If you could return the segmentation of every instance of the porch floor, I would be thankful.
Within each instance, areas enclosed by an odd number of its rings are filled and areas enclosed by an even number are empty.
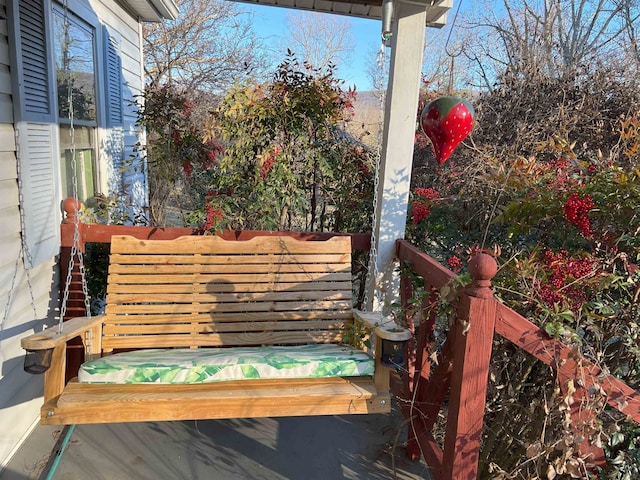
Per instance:
[[[80,425],[75,430],[53,477],[59,480],[172,479],[243,480],[250,479],[279,480],[328,480],[351,479],[384,480],[393,479],[392,462],[393,447],[402,418],[396,411],[390,414],[226,420],[92,425]],[[38,426],[0,475],[1,480],[21,480],[45,478],[43,472],[61,434],[62,427]],[[394,452],[397,480],[431,479],[425,463],[408,461],[403,446],[406,437],[404,428]]]

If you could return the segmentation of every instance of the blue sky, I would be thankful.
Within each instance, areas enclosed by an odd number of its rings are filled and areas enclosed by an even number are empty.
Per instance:
[[[351,86],[355,84],[359,91],[371,90],[372,86],[367,74],[368,66],[375,62],[376,53],[380,47],[381,31],[381,20],[371,20],[353,17],[344,17],[350,20],[352,27],[352,34],[355,40],[355,49],[350,64],[339,69],[337,76],[346,82],[345,86]],[[242,5],[243,9],[254,13],[254,28],[259,37],[263,39],[264,43],[276,48],[286,29],[286,17],[292,10],[284,8],[253,5]]]

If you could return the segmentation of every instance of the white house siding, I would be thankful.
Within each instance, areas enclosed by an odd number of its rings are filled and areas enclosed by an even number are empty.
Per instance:
[[[35,424],[41,402],[42,382],[23,372],[22,365],[24,353],[20,346],[21,337],[33,333],[40,328],[49,310],[50,297],[54,268],[53,259],[41,264],[27,273],[20,258],[21,252],[20,222],[15,137],[13,123],[12,93],[5,0],[0,0],[0,197],[0,429],[0,470],[4,466],[21,442]],[[29,282],[32,287],[34,301],[31,300]]]
[[[44,324],[54,324],[56,320],[58,286],[56,259],[52,258],[26,271],[21,260],[21,223],[20,218],[15,133],[13,122],[12,88],[8,38],[6,0],[0,0],[0,433],[0,472],[37,423],[42,402],[42,377],[25,374],[22,367],[24,352],[20,346],[20,339],[41,329]],[[90,7],[108,29],[113,31],[120,41],[124,82],[123,95],[126,100],[140,93],[143,83],[141,76],[139,23],[113,2],[85,1],[86,5]],[[125,101],[123,113],[124,124],[118,137],[124,140],[123,155],[128,158],[136,141],[135,109]],[[146,198],[144,176],[137,175],[126,178],[138,195],[138,201]],[[104,168],[109,163],[108,152],[103,150],[100,157]],[[52,203],[59,203],[61,199],[52,199]],[[112,131],[102,131],[110,136]]]

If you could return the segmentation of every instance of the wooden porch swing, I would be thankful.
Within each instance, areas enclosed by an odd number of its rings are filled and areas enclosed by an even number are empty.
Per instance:
[[[407,340],[409,331],[387,331],[379,325],[380,316],[352,310],[351,263],[351,240],[349,236],[334,237],[325,241],[303,241],[281,236],[258,237],[247,241],[229,241],[213,236],[191,236],[170,240],[140,240],[130,236],[113,236],[112,240],[108,280],[106,310],[103,315],[77,318],[64,322],[62,332],[53,327],[22,340],[22,347],[29,351],[52,351],[50,368],[46,372],[41,420],[42,424],[72,424],[281,416],[382,413],[390,411],[389,378],[390,368],[381,363],[381,338]],[[86,358],[116,359],[123,354],[112,354],[118,350],[159,349],[174,361],[197,350],[205,353],[222,351],[232,356],[237,352],[273,355],[283,355],[286,363],[267,370],[277,370],[265,378],[237,378],[215,381],[215,375],[206,375],[220,366],[205,369],[196,382],[162,383],[162,375],[170,367],[145,364],[136,372],[149,374],[145,381],[131,380],[136,374],[120,383],[95,383],[74,379],[65,385],[66,341],[79,336],[83,339]],[[312,345],[331,356],[338,345],[350,356],[368,355],[352,346],[363,326],[376,332],[377,346],[372,360],[374,371],[360,375],[349,366],[338,367],[333,360],[311,374],[311,378],[295,378],[296,367],[288,369],[287,362],[299,366],[290,350],[296,345]],[[103,362],[93,370],[108,369]],[[202,369],[187,367],[191,374]],[[254,371],[249,361],[242,366]],[[84,363],[85,375],[91,364]],[[353,344],[345,349],[345,341]]]

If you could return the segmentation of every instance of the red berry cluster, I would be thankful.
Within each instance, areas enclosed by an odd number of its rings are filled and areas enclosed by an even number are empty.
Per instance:
[[[413,224],[417,224],[429,215],[431,211],[429,201],[439,198],[439,194],[434,188],[415,188],[414,193],[420,197],[420,198],[412,202],[412,214]]]
[[[565,215],[569,222],[578,227],[582,234],[585,236],[591,235],[591,226],[588,216],[588,212],[594,208],[594,204],[591,198],[588,194],[581,198],[577,193],[573,193],[568,198],[564,206]]]
[[[216,194],[214,191],[211,191],[206,194],[205,206],[205,210],[206,216],[204,227],[205,230],[210,230],[218,225],[222,221],[224,214],[222,210],[218,207],[212,205],[211,201]]]
[[[439,194],[435,189],[431,188],[421,188],[419,187],[414,190],[415,194],[425,199],[426,200],[433,200],[439,198]]]
[[[454,273],[458,273],[462,270],[463,266],[463,264],[460,258],[455,255],[453,255],[447,259],[447,263],[449,267]]]
[[[430,214],[430,207],[419,201],[412,201],[412,214],[413,224],[417,224],[420,222]]]
[[[264,163],[261,168],[260,175],[262,180],[265,180],[267,176],[269,171],[273,165],[275,163],[276,159],[275,157],[269,157]]]
[[[277,159],[277,157],[281,152],[281,148],[277,146],[274,146],[272,155],[268,156],[262,165],[260,172],[261,180],[265,180],[270,170]]]
[[[595,272],[595,262],[593,258],[587,257],[570,257],[565,249],[556,253],[547,249],[542,256],[542,262],[546,278],[545,283],[538,286],[538,294],[543,302],[550,305],[566,301],[573,311],[579,311],[587,300],[587,296],[584,287],[576,283],[571,285],[575,280],[587,278]]]

